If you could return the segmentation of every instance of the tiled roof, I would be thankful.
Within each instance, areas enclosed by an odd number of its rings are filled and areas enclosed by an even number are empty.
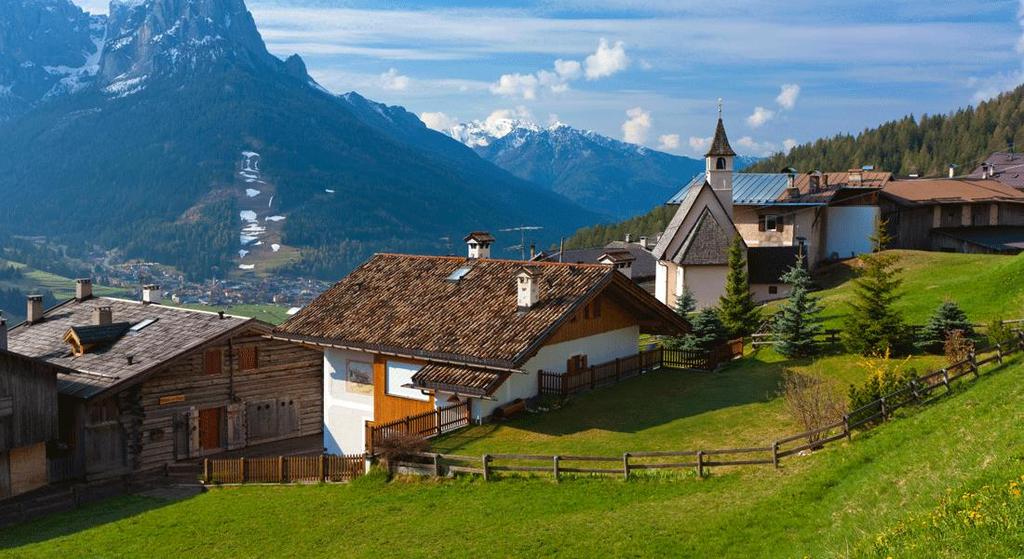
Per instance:
[[[882,191],[883,195],[899,203],[907,205],[949,204],[959,204],[969,202],[1003,202],[1024,203],[1024,192],[994,180],[968,179],[910,179],[890,181]]]
[[[985,165],[989,166],[990,177],[1008,186],[1015,188],[1024,189],[1024,155],[1019,153],[997,152],[991,155],[968,176],[972,178],[980,179],[985,171]]]
[[[274,337],[438,361],[492,368],[515,369],[532,356],[565,319],[593,296],[606,289],[631,305],[643,322],[654,321],[654,330],[675,331],[687,329],[686,323],[676,320],[665,306],[609,266],[592,264],[569,264],[386,254],[377,254],[275,330]],[[536,274],[540,289],[539,302],[524,313],[518,310],[515,277],[525,266]],[[457,270],[463,270],[458,281],[449,280]]]
[[[490,396],[508,377],[510,373],[506,371],[499,371],[456,365],[432,363],[425,366],[412,377],[413,385],[427,389],[457,392],[462,395],[477,396]]]
[[[705,157],[718,156],[735,156],[736,154],[731,147],[727,137],[722,119],[720,117],[717,122],[715,134],[710,148]]]
[[[705,208],[676,256],[670,259],[680,265],[727,265],[729,248],[732,238],[713,216],[709,209]]]
[[[72,299],[47,310],[42,322],[19,324],[9,331],[8,347],[11,351],[47,362],[76,372],[58,375],[58,389],[61,394],[90,398],[110,388],[141,376],[186,353],[243,325],[259,322],[255,320],[227,315],[222,319],[215,313],[174,308],[156,304],[145,305],[139,302],[108,298],[92,298],[82,301]],[[91,324],[94,308],[110,306],[115,321],[129,323],[134,326],[148,320],[154,321],[143,328],[127,332],[118,338],[80,356],[73,356],[70,345],[63,341],[64,334],[73,327]],[[132,356],[132,363],[128,364],[128,355]]]

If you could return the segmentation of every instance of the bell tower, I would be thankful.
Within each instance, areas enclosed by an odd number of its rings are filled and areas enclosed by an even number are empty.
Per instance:
[[[732,189],[735,153],[729,143],[724,126],[722,116],[722,98],[718,99],[718,119],[715,134],[709,150],[705,156],[706,164],[706,179],[731,218],[733,210]]]

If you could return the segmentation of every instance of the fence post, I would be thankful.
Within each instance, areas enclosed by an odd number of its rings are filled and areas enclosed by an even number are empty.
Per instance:
[[[772,445],[772,462],[774,467],[777,468],[779,467],[779,442],[775,441]]]
[[[484,454],[482,457],[482,463],[483,475],[484,481],[488,481],[490,476],[489,465],[491,458],[489,454]]]
[[[703,468],[704,470],[704,455],[702,450],[698,450],[696,454],[697,460],[697,469],[698,477],[704,477]]]
[[[627,452],[623,454],[623,470],[624,480],[627,481],[629,480],[630,471],[630,467],[629,462],[630,453]]]
[[[560,473],[559,463],[560,461],[560,456],[556,455],[553,458],[553,473],[555,481],[559,481]]]
[[[211,482],[211,475],[210,462],[208,458],[204,458],[203,463],[203,469],[205,482],[208,486]]]
[[[997,361],[1000,364],[1004,363],[1003,362],[1003,356],[1001,348],[1001,346],[998,342],[996,345],[996,349]]]
[[[915,379],[911,379],[908,383],[908,385],[911,391],[912,396],[914,397],[915,401],[920,401],[920,396],[919,392],[917,388],[917,382]]]
[[[852,440],[849,424],[849,415],[844,413],[843,418],[844,428],[844,432],[848,442]]]
[[[879,398],[879,400],[881,407],[881,412],[882,420],[885,421],[887,420],[887,414],[885,398],[884,396]]]
[[[949,383],[948,369],[944,368],[942,370],[943,382],[948,391],[952,391]]]
[[[435,477],[442,477],[442,472],[441,459],[440,454],[434,452],[433,459],[433,463],[434,467]]]
[[[321,454],[320,459],[318,465],[318,476],[321,482],[325,480],[325,456]]]
[[[435,408],[435,414],[434,435],[441,435],[441,425],[442,421],[440,408]]]
[[[244,483],[246,482],[246,461],[244,457],[239,459],[241,474],[241,482]]]
[[[404,434],[408,435],[410,432],[409,416],[406,416],[403,420],[403,424]]]
[[[975,352],[971,351],[968,358],[971,370],[975,377],[975,378],[979,378],[979,368],[977,364],[977,357]]]
[[[284,455],[278,457],[277,470],[277,476],[279,484],[284,482]]]

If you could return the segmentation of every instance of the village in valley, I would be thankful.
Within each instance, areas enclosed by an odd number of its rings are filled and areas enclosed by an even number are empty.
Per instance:
[[[0,379],[0,557],[296,556],[395,557],[455,556],[998,557],[1024,557],[1024,383],[1024,156],[1013,149],[1024,110],[1024,88],[1003,93],[952,114],[890,122],[875,130],[750,154],[755,119],[789,118],[801,88],[785,84],[772,111],[759,106],[745,121],[721,97],[704,104],[692,173],[670,168],[667,188],[630,193],[656,200],[645,213],[605,211],[627,203],[614,190],[589,206],[567,194],[543,194],[513,169],[492,165],[542,133],[555,147],[530,157],[566,157],[568,126],[524,124],[526,108],[472,125],[433,126],[441,113],[414,114],[351,94],[336,97],[310,76],[302,59],[268,53],[242,0],[195,0],[209,17],[187,13],[172,30],[149,10],[167,0],[114,1],[107,22],[66,5],[94,53],[75,72],[50,64],[46,98],[9,104],[28,73],[4,90],[8,68],[0,63],[0,139],[31,137],[49,102],[90,103],[90,81],[112,103],[157,94],[162,65],[239,64],[221,72],[188,74],[199,84],[270,67],[282,102],[211,108],[255,122],[235,139],[232,122],[212,135],[227,146],[195,164],[175,151],[178,139],[138,147],[141,159],[161,152],[179,157],[181,183],[200,184],[195,198],[171,192],[158,202],[101,198],[109,211],[151,216],[127,226],[137,238],[119,247],[105,217],[82,219],[97,235],[79,243],[70,216],[46,235],[0,227]],[[601,38],[595,55],[489,86],[492,92],[516,82],[524,102],[586,86],[626,68],[624,45]],[[567,174],[595,156],[618,171],[598,181],[641,180],[635,157],[660,157],[628,138],[643,116],[631,108],[622,143],[587,132],[578,136],[594,143],[555,165]],[[132,43],[149,36],[178,38],[196,32],[165,60]],[[50,127],[74,137],[75,118],[121,118],[69,104],[69,117]],[[373,82],[392,92],[433,85],[401,81],[393,68]],[[308,129],[261,128],[276,108]],[[245,101],[263,81],[210,89]],[[476,202],[476,183],[497,180],[483,197],[501,211]],[[679,135],[661,138],[662,150],[678,149]],[[984,138],[967,148],[966,135],[984,128]],[[910,137],[904,154],[884,146]],[[328,135],[350,127],[355,141]],[[216,167],[195,182],[185,174]],[[974,117],[985,126],[953,124]],[[0,219],[25,211],[0,209]]]

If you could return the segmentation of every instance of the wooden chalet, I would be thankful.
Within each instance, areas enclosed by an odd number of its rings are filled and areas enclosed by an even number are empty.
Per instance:
[[[218,453],[251,445],[321,433],[322,354],[303,347],[266,338],[272,326],[257,320],[215,313],[169,307],[159,304],[158,291],[146,289],[143,302],[92,296],[89,280],[79,280],[76,297],[43,312],[39,298],[29,297],[27,320],[9,331],[9,349],[57,367],[59,434],[51,460],[65,463],[68,476],[95,479],[124,475],[159,468],[170,462]]]
[[[484,421],[503,405],[539,395],[539,371],[561,373],[637,354],[640,333],[680,335],[689,325],[611,265],[532,262],[478,258],[438,257],[380,254],[369,260],[273,332],[273,338],[323,348],[326,398],[324,404],[325,446],[332,453],[363,452],[367,425],[377,425],[455,405],[466,405],[473,421]],[[469,246],[470,254],[481,254],[478,247]]]
[[[18,495],[46,485],[48,478],[47,444],[56,441],[58,434],[56,377],[58,368],[41,361],[35,360],[7,351],[4,346],[6,339],[6,326],[0,317],[0,499]]]

